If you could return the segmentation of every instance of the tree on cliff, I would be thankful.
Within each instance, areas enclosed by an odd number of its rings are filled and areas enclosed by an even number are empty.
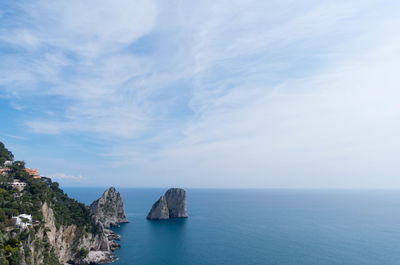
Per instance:
[[[12,161],[14,158],[13,154],[6,148],[2,142],[0,142],[0,166],[4,164],[5,161]]]

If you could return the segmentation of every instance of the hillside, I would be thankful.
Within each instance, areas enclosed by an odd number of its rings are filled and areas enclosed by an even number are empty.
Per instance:
[[[37,264],[56,265],[64,263],[77,264],[87,264],[91,262],[102,263],[113,260],[115,256],[112,252],[116,247],[109,230],[103,228],[102,224],[95,222],[89,209],[83,204],[67,196],[59,187],[58,183],[46,177],[34,177],[27,172],[23,161],[13,161],[14,156],[5,147],[0,141],[0,264],[16,265],[31,264]],[[96,253],[89,258],[89,252]],[[20,216],[19,220],[16,216]]]

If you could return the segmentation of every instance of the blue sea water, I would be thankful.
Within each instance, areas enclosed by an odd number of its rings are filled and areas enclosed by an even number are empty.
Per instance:
[[[166,189],[119,189],[124,200],[127,217],[131,222],[114,230],[121,235],[121,247],[117,252],[119,260],[112,264],[119,265],[137,264],[146,265],[189,265],[222,264],[226,265],[269,264],[296,265],[330,264],[334,265],[353,264],[400,264],[400,191],[318,190],[239,190],[187,189],[187,205],[190,218],[161,221],[149,221],[145,218],[152,204],[164,193]],[[99,197],[105,189],[91,188],[66,188],[65,191],[72,197],[84,203],[88,204]]]

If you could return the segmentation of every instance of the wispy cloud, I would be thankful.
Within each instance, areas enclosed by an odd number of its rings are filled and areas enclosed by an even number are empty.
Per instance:
[[[400,114],[395,101],[400,96],[396,86],[399,80],[395,71],[400,63],[399,51],[400,41],[397,32],[400,22],[397,16],[400,6],[394,1],[385,6],[375,1],[204,1],[198,2],[116,1],[40,1],[34,4],[20,4],[17,8],[23,15],[14,25],[1,27],[0,43],[15,52],[0,54],[0,92],[25,108],[38,110],[21,122],[34,133],[42,134],[86,136],[105,140],[102,157],[106,157],[113,166],[132,166],[125,175],[138,168],[150,183],[159,176],[167,176],[160,181],[191,184],[195,186],[214,185],[223,186],[227,181],[234,186],[273,185],[355,186],[362,182],[373,186],[380,182],[375,177],[383,167],[389,180],[400,171],[397,165],[386,162],[400,154],[393,147],[400,145],[394,133],[399,130],[396,120]],[[350,175],[354,177],[336,183],[336,175]]]
[[[19,140],[26,140],[26,137],[18,135],[15,135],[2,133],[1,135],[3,135],[3,136]]]
[[[67,180],[80,181],[86,179],[82,176],[80,176],[68,175],[64,173],[54,173],[56,174],[52,174],[49,176],[53,179],[58,180]]]
[[[48,133],[73,132],[91,132],[109,134],[125,137],[136,135],[138,130],[145,125],[145,115],[139,106],[140,102],[135,102],[134,97],[137,88],[131,86],[132,80],[146,74],[146,62],[126,51],[128,45],[150,32],[153,28],[158,12],[154,2],[148,1],[139,2],[121,1],[117,4],[111,4],[106,1],[80,1],[64,2],[40,1],[34,5],[23,5],[21,11],[29,22],[19,21],[23,27],[3,28],[2,40],[13,45],[18,44],[24,53],[2,54],[3,61],[0,65],[4,74],[0,79],[3,89],[8,93],[16,95],[32,95],[52,98],[57,97],[63,99],[63,107],[57,119],[47,120],[41,118],[37,120],[30,120],[25,123],[36,132]]]

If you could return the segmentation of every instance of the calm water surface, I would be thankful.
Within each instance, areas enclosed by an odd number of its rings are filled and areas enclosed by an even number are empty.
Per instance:
[[[164,193],[166,189],[119,189],[124,200],[127,217],[132,222],[114,230],[121,235],[121,247],[117,252],[119,259],[114,265],[126,265],[137,264],[146,265],[169,264],[173,265],[228,264],[283,264],[287,265],[338,264],[400,264],[400,191],[279,190],[223,190],[191,189],[187,190],[187,204],[190,217],[182,220],[148,221],[145,218],[152,204]],[[64,188],[71,197],[88,204],[102,195],[105,189],[91,188]]]

